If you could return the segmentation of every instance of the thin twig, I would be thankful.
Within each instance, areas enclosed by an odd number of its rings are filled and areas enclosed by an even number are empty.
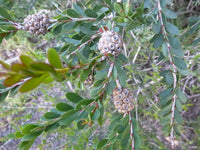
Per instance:
[[[168,54],[170,62],[171,67],[173,72],[172,71],[173,79],[173,90],[175,90],[177,85],[177,79],[176,74],[177,70],[175,65],[174,65],[172,56],[171,51],[171,49],[167,35],[167,33],[163,22],[162,13],[162,9],[160,4],[160,0],[157,0],[158,13],[158,17],[161,23],[162,33],[167,44],[168,50]],[[173,127],[175,108],[176,97],[177,97],[175,93],[174,94],[172,100],[173,102],[171,110],[171,117],[170,124],[171,128],[170,135],[171,147],[173,150],[175,146],[174,143],[174,127]]]

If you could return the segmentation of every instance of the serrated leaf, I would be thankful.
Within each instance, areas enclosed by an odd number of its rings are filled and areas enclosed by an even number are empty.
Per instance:
[[[186,103],[187,99],[184,93],[179,89],[177,89],[176,93],[178,98],[182,103]]]
[[[5,19],[12,20],[12,19],[6,10],[1,7],[0,8],[0,16],[4,17]]]
[[[178,57],[174,57],[174,63],[179,69],[186,70],[187,68],[187,66],[184,60]]]
[[[39,136],[43,131],[44,130],[39,130],[37,131],[36,131],[32,133],[28,134],[24,136],[23,137],[21,140],[22,141],[28,141],[33,140]]]
[[[60,117],[60,114],[53,112],[47,112],[44,114],[44,118],[47,119],[54,119]]]
[[[177,38],[170,36],[168,36],[168,38],[170,46],[171,46],[176,49],[179,49],[180,47],[180,42]]]
[[[162,45],[162,52],[165,57],[169,56],[168,55],[168,48],[166,43],[165,41]]]
[[[168,22],[166,24],[166,28],[168,32],[174,35],[178,35],[180,32],[178,28],[179,27],[177,27],[174,25]]]
[[[162,11],[166,17],[172,19],[176,19],[177,18],[177,14],[174,12],[166,8],[162,8]]]
[[[162,44],[164,40],[164,38],[162,34],[158,34],[155,39],[153,44],[153,48],[155,48],[155,49],[160,47]]]
[[[81,100],[76,106],[75,109],[77,110],[82,109],[82,105],[87,105],[93,102],[95,100],[93,99],[83,99],[85,100]]]
[[[68,92],[66,95],[67,99],[72,102],[75,103],[79,103],[82,99],[83,101],[83,98],[77,94],[72,92]]]
[[[61,102],[61,103],[56,104],[56,109],[60,111],[65,111],[63,112],[71,110],[74,108],[72,106],[66,103]]]
[[[90,9],[86,9],[84,13],[89,17],[96,18],[99,16],[97,14],[94,10]]]
[[[75,18],[79,18],[80,16],[76,10],[75,12],[75,10],[70,8],[70,9],[67,10],[67,13],[70,17]]]
[[[159,23],[153,24],[152,29],[155,34],[159,34],[161,31],[161,26],[160,21]]]
[[[174,112],[174,117],[177,122],[181,124],[182,124],[183,121],[182,118],[181,114],[179,113],[177,109],[175,109]]]
[[[62,67],[63,69],[62,63],[58,55],[57,51],[53,48],[49,48],[47,52],[47,55],[49,62],[53,67],[61,69]]]

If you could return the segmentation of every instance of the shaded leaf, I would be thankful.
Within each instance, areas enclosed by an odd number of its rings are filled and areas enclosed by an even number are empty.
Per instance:
[[[166,24],[166,28],[168,32],[174,35],[178,35],[180,31],[179,31],[178,27],[177,27],[174,25],[168,22]]]
[[[5,19],[12,20],[12,19],[6,10],[4,10],[1,6],[0,9],[0,16],[4,17]]]
[[[187,66],[184,60],[178,57],[174,57],[174,63],[179,69],[186,70],[187,68]]]
[[[89,17],[97,18],[98,16],[96,12],[94,10],[90,9],[86,9],[84,13]]]
[[[184,93],[179,89],[177,89],[176,93],[178,98],[182,103],[186,103],[187,99]]]
[[[75,12],[75,10],[70,8],[70,9],[67,10],[67,13],[70,17],[75,18],[79,18],[80,16],[76,10]]]
[[[83,99],[85,100],[81,100],[76,106],[75,109],[78,110],[82,109],[82,105],[87,105],[93,102],[95,100],[93,99]]]
[[[174,12],[166,8],[162,8],[162,11],[166,17],[172,19],[176,19],[177,18],[177,14]]]

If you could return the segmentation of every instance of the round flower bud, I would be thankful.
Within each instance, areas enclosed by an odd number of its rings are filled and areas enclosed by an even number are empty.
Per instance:
[[[102,33],[100,40],[99,38],[98,48],[102,54],[107,55],[107,54],[111,54],[116,56],[120,55],[119,54],[122,50],[123,42],[120,35],[116,32],[108,30],[108,31]]]
[[[43,35],[47,33],[48,31],[47,27],[48,28],[51,25],[49,19],[48,15],[40,13],[35,14],[29,15],[24,19],[24,30],[28,31],[32,34],[34,34],[38,35],[43,34]]]

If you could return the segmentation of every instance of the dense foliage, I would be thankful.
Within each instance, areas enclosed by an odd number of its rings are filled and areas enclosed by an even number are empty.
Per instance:
[[[54,104],[55,108],[51,109],[45,112],[38,123],[29,123],[19,127],[17,131],[8,135],[9,138],[18,139],[22,139],[17,149],[22,150],[29,149],[35,141],[40,135],[57,131],[62,132],[71,126],[78,134],[82,130],[88,130],[94,126],[105,126],[107,133],[103,138],[97,140],[90,148],[93,149],[123,149],[125,150],[130,149],[169,148],[174,149],[182,147],[180,137],[184,132],[183,127],[184,121],[182,117],[183,112],[187,109],[185,91],[184,79],[187,80],[188,76],[199,77],[199,53],[196,52],[195,46],[199,44],[199,35],[195,34],[199,32],[200,16],[195,15],[188,18],[187,28],[182,30],[178,28],[179,23],[177,15],[172,9],[174,4],[171,0],[153,1],[148,0],[142,1],[131,1],[101,0],[97,1],[91,0],[74,3],[68,8],[59,7],[59,3],[50,3],[57,9],[55,12],[47,11],[52,18],[48,21],[48,27],[45,32],[50,31],[44,36],[48,39],[55,39],[57,44],[46,50],[46,59],[42,60],[30,53],[20,55],[20,61],[12,64],[7,64],[6,61],[0,60],[1,67],[0,76],[2,79],[0,83],[0,101],[3,102],[7,97],[12,96],[18,92],[23,93],[33,91],[41,86],[53,85],[57,82],[68,83],[76,89],[67,90],[64,101]],[[18,36],[18,32],[35,33],[38,31],[30,32],[31,28],[35,30],[34,22],[28,21],[19,18],[19,14],[7,10],[13,7],[12,0],[9,4],[5,2],[6,8],[0,7],[0,41],[9,40],[14,36]],[[123,40],[123,51],[120,53],[103,52],[97,45],[103,33],[108,33],[107,30],[118,32]],[[128,98],[134,102],[134,108],[127,111],[119,111],[116,95],[123,97],[123,92],[116,93],[116,89],[123,91],[127,90],[131,93]],[[153,120],[159,120],[158,125],[162,127],[163,137],[170,142],[170,146],[165,144],[164,140],[158,139],[153,133],[141,130],[138,127],[146,129],[152,127],[151,122],[144,122],[149,117]],[[78,141],[76,149],[87,148],[84,141]],[[119,108],[121,109],[125,104],[125,98],[118,103],[124,102]],[[192,53],[193,57],[184,57],[188,53]],[[187,52],[185,48],[194,48],[195,49]],[[39,15],[32,15],[31,19],[39,17]],[[199,89],[197,87],[194,91],[198,94]],[[152,134],[155,139],[150,139]],[[28,27],[24,28],[27,23]],[[69,131],[65,132],[70,135]],[[87,139],[88,135],[83,138]],[[197,66],[195,71],[194,66]]]

